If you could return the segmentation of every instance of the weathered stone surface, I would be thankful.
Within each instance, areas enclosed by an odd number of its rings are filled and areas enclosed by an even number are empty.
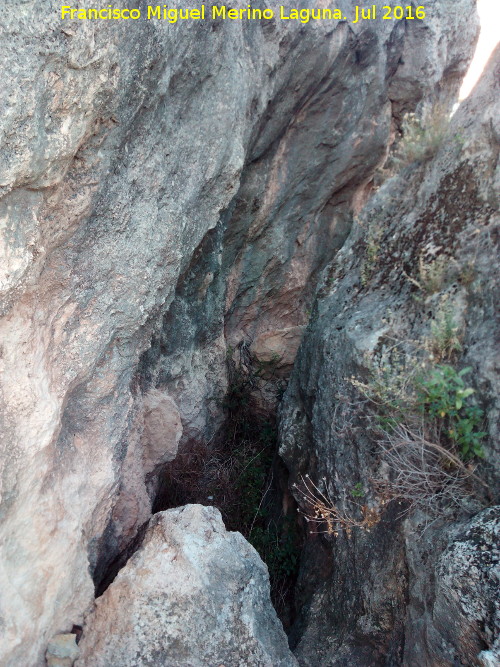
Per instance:
[[[292,366],[299,346],[302,339],[303,332],[305,327],[301,326],[295,326],[263,333],[258,336],[252,343],[249,349],[258,361],[266,363],[273,363],[279,368]]]
[[[294,632],[298,662],[305,665],[462,664],[485,664],[498,658],[498,621],[496,601],[497,571],[489,568],[497,563],[496,545],[497,520],[495,510],[487,510],[470,519],[486,503],[499,502],[499,412],[500,380],[498,352],[500,268],[499,263],[499,83],[500,52],[499,48],[471,99],[459,109],[436,156],[428,165],[413,164],[385,183],[369,202],[347,242],[323,276],[323,284],[284,399],[281,417],[281,452],[296,482],[307,472],[347,515],[360,518],[360,503],[377,511],[381,519],[369,532],[356,528],[351,538],[342,530],[337,538],[311,535],[298,588],[302,611]],[[367,381],[376,360],[395,348],[407,362],[406,373],[414,372],[405,355],[423,348],[446,309],[451,309],[454,325],[463,334],[458,368],[472,367],[473,373],[467,376],[486,415],[485,459],[475,472],[489,488],[457,509],[443,507],[439,516],[415,515],[405,519],[402,505],[393,502],[386,507],[374,481],[384,479],[385,472],[373,430],[364,417],[367,401],[354,387],[350,378]],[[438,258],[444,268],[431,285],[425,285],[425,268]],[[356,499],[357,484],[364,500]]]
[[[147,22],[63,21],[52,0],[10,2],[0,28],[0,132],[1,318],[0,323],[0,452],[2,460],[0,586],[0,663],[41,665],[49,638],[78,624],[93,598],[92,573],[98,580],[116,554],[151,511],[146,475],[172,451],[170,441],[162,452],[141,433],[144,394],[157,387],[177,404],[185,437],[213,433],[220,415],[216,402],[225,388],[225,345],[305,324],[317,274],[349,232],[352,206],[359,207],[373,171],[386,150],[394,118],[423,98],[446,93],[466,67],[476,29],[472,0],[433,3],[433,16],[425,25],[384,22],[374,25],[321,22],[303,25],[290,21]],[[355,2],[343,0],[339,6],[351,16]]]
[[[86,621],[80,646],[81,656],[76,664],[81,667],[139,666],[206,667],[221,665],[228,667],[291,667],[298,664],[289,650],[286,637],[269,599],[269,583],[267,569],[256,552],[239,533],[227,533],[218,510],[198,505],[188,505],[181,508],[159,513],[154,516],[141,546],[97,603]]]
[[[404,650],[404,665],[422,664],[475,664],[486,666],[500,663],[500,601],[498,595],[500,583],[500,512],[498,508],[484,510],[468,522],[445,532],[447,543],[437,558],[434,574],[435,580],[433,597],[429,597],[430,587],[420,573],[425,570],[430,537],[425,538],[425,549],[415,540],[414,525],[407,525],[406,535],[408,559],[411,571],[414,575],[410,587],[410,603],[406,634],[413,639]],[[442,534],[435,530],[432,542],[442,547]]]
[[[47,648],[46,655],[47,667],[72,667],[76,659],[79,657],[80,653],[79,649],[76,643],[76,635],[71,633],[55,635],[50,641]]]
[[[113,509],[112,517],[117,551],[122,551],[135,535],[138,526],[142,525],[149,519],[151,512],[151,494],[147,484],[148,477],[158,467],[175,458],[179,442],[183,432],[181,416],[174,400],[164,392],[152,389],[143,396],[141,408],[140,398],[137,402],[138,410],[133,424],[130,430],[126,455],[121,468],[119,494]],[[112,552],[106,562],[111,561],[116,554]]]

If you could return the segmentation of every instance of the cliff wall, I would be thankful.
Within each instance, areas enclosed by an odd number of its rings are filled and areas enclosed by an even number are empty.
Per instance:
[[[226,390],[226,347],[253,343],[255,356],[289,351],[284,373],[289,371],[311,308],[317,277],[342,244],[371,187],[372,174],[385,157],[395,125],[424,98],[449,103],[468,64],[476,34],[473,0],[434,3],[432,18],[425,22],[389,21],[375,23],[258,21],[150,22],[62,21],[54,1],[8,3],[0,30],[2,96],[0,120],[1,319],[0,380],[2,476],[0,515],[1,552],[0,561],[0,663],[7,665],[40,665],[50,636],[81,624],[94,599],[94,583],[151,514],[156,472],[194,434],[209,439],[223,419],[216,399]],[[351,17],[355,3],[345,0],[338,5]]]

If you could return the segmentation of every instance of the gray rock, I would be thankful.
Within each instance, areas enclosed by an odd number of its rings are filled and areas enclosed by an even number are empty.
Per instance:
[[[155,471],[184,440],[170,439],[163,452],[141,432],[149,389],[159,388],[182,422],[182,438],[211,436],[222,418],[216,402],[225,388],[226,345],[274,332],[302,331],[319,272],[348,235],[353,209],[359,211],[376,166],[383,160],[394,122],[424,99],[441,96],[448,102],[469,62],[476,31],[473,0],[436,1],[425,24],[384,21],[375,26],[332,22],[253,21],[181,22],[149,21],[62,21],[52,0],[9,2],[0,27],[0,227],[0,452],[1,470],[0,663],[10,666],[42,664],[47,643],[55,633],[79,623],[94,599],[94,584],[150,514]],[[340,7],[350,16],[356,2],[341,0]]]
[[[220,665],[227,667],[291,667],[298,664],[288,648],[287,639],[270,601],[267,569],[256,552],[239,533],[226,532],[219,511],[196,504],[155,514],[145,535],[144,542],[96,604],[86,621],[80,646],[81,656],[76,664],[80,667],[138,667],[142,666],[209,667]]]
[[[500,603],[498,593],[500,589],[500,512],[498,508],[484,510],[470,521],[447,530],[447,545],[438,556],[434,571],[435,583],[433,598],[429,596],[430,584],[423,585],[421,572],[425,570],[426,553],[433,537],[434,543],[441,544],[443,525],[426,537],[423,545],[414,540],[413,534],[407,529],[408,559],[414,578],[410,585],[410,605],[406,633],[413,640],[405,647],[404,664],[410,665],[425,661],[428,665],[440,661],[452,665],[457,662],[484,665],[500,663]]]
[[[75,661],[80,656],[80,651],[76,643],[76,635],[71,633],[55,635],[50,641],[47,648],[46,655],[47,667],[72,667]]]
[[[423,665],[488,664],[498,652],[497,570],[488,570],[497,563],[497,511],[480,509],[485,504],[499,502],[499,437],[500,377],[498,361],[499,310],[496,296],[500,291],[498,188],[500,48],[474,94],[457,112],[435,157],[427,164],[413,164],[385,183],[369,202],[344,247],[325,271],[311,323],[299,352],[281,410],[280,451],[296,483],[307,473],[323,492],[327,490],[341,512],[362,521],[361,504],[379,516],[370,531],[354,528],[351,536],[340,529],[338,538],[312,534],[306,546],[298,591],[302,610],[293,634],[299,663],[306,665]],[[398,349],[392,369],[404,358],[406,378],[415,370],[415,350],[423,350],[445,308],[450,308],[456,326],[463,334],[458,367],[474,369],[467,377],[486,416],[485,461],[479,461],[476,473],[482,480],[475,497],[441,507],[438,516],[419,512],[405,519],[405,505],[386,501],[374,481],[388,479],[373,425],[366,418],[368,401],[350,380],[367,381],[378,359]],[[441,257],[445,269],[435,285],[425,288],[425,267]],[[352,494],[360,485],[362,501]],[[304,501],[294,488],[299,504]]]

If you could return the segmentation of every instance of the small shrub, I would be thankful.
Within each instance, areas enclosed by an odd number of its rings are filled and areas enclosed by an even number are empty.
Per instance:
[[[406,513],[418,507],[431,514],[436,514],[445,507],[459,506],[470,496],[470,483],[475,477],[473,469],[465,465],[461,459],[444,447],[427,438],[424,431],[416,425],[413,430],[404,425],[399,425],[390,431],[385,432],[379,442],[383,459],[392,473],[390,479],[379,479],[375,481],[375,488],[387,498],[396,498],[406,502]]]
[[[449,361],[453,358],[455,354],[462,351],[461,338],[461,330],[454,320],[451,310],[445,307],[439,311],[434,321],[431,325],[431,336],[427,343],[428,349],[432,356],[433,360],[439,362],[444,360]]]
[[[407,114],[403,120],[402,129],[402,138],[395,151],[394,161],[401,166],[405,166],[415,162],[425,162],[429,160],[436,154],[444,140],[450,119],[449,113],[437,106],[432,109],[426,110],[420,117],[413,113]]]
[[[476,273],[475,262],[469,261],[462,266],[459,271],[458,276],[458,280],[460,284],[466,287],[472,284],[476,277]]]
[[[417,387],[417,404],[421,411],[436,422],[438,431],[453,451],[456,447],[460,456],[463,460],[468,460],[474,456],[484,458],[484,452],[481,443],[487,433],[479,430],[483,417],[482,409],[467,400],[474,394],[474,389],[466,386],[463,378],[470,372],[472,368],[466,368],[458,372],[450,365],[438,365],[426,376],[419,379]]]
[[[361,482],[357,482],[351,490],[351,496],[355,498],[360,498],[364,497],[365,493]]]
[[[324,533],[337,538],[342,530],[349,538],[354,528],[360,528],[368,531],[381,519],[378,510],[367,505],[369,504],[360,505],[354,502],[355,508],[351,513],[340,509],[339,504],[333,501],[328,491],[322,492],[316,484],[307,475],[301,478],[301,484],[293,484],[304,505],[302,512],[307,522],[317,526],[317,532]],[[324,477],[322,482],[326,484]]]
[[[405,355],[396,347],[380,355],[377,363],[371,363],[372,374],[364,383],[352,377],[351,382],[370,402],[373,411],[366,416],[377,434],[382,459],[390,471],[388,479],[374,479],[375,487],[387,497],[409,500],[409,510],[417,505],[432,513],[447,505],[459,504],[473,493],[480,497],[487,487],[475,474],[474,460],[485,458],[482,443],[486,434],[481,428],[484,417],[483,411],[473,401],[474,389],[466,383],[465,377],[472,369],[457,370],[453,365],[438,363],[429,354],[429,346],[418,345],[417,352],[407,351]],[[441,357],[452,354],[455,348],[456,327],[449,317],[444,319],[444,332],[437,343]]]
[[[381,245],[381,241],[383,230],[382,226],[374,221],[369,227],[367,233],[364,259],[361,269],[361,281],[363,286],[366,286],[373,275],[378,262]]]
[[[436,293],[442,290],[445,284],[450,264],[450,258],[444,255],[442,255],[431,261],[426,261],[421,253],[418,262],[418,277],[409,276],[404,270],[403,273],[408,280],[420,290],[423,294],[428,296]]]
[[[415,404],[415,376],[421,366],[419,359],[415,356],[405,355],[397,346],[393,347],[381,354],[377,364],[367,354],[364,361],[370,370],[370,375],[366,383],[351,376],[351,384],[357,388],[361,393],[376,409],[377,420],[380,425],[389,427],[403,421],[408,413],[408,408]]]

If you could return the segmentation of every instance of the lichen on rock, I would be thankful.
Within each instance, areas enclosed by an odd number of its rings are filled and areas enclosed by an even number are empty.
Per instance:
[[[97,599],[95,608],[86,620],[84,634],[80,644],[81,656],[76,663],[77,667],[139,666],[170,665],[174,667],[210,667],[214,665],[275,667],[292,667],[298,664],[288,648],[286,636],[269,602],[269,582],[267,569],[255,551],[239,533],[226,532],[218,509],[197,505],[189,505],[156,514],[151,521],[142,544],[104,594]]]
[[[486,216],[484,202],[495,208],[494,153],[482,165],[480,155],[498,136],[497,122],[480,101],[460,127],[483,117],[484,127],[463,149],[464,164],[435,162],[418,188],[419,167],[386,185],[367,209],[388,205],[381,218],[388,234],[373,233],[364,288],[359,281],[366,243],[356,221],[373,192],[373,179],[405,114],[426,101],[450,105],[469,62],[477,32],[473,0],[436,0],[428,21],[363,22],[231,21],[62,21],[53,0],[7,2],[0,28],[0,314],[0,452],[1,456],[0,555],[0,664],[41,666],[51,637],[67,634],[86,617],[83,664],[104,664],[107,647],[95,621],[109,600],[123,615],[141,601],[130,574],[140,561],[145,583],[149,576],[145,553],[161,560],[169,552],[165,514],[152,520],[148,541],[95,604],[95,587],[108,580],[110,569],[148,528],[162,467],[192,442],[210,443],[223,424],[228,351],[245,348],[264,364],[279,358],[280,381],[294,370],[283,413],[282,450],[292,474],[340,467],[354,487],[370,446],[367,433],[359,449],[331,445],[332,391],[340,392],[343,374],[359,371],[360,355],[373,347],[384,331],[385,306],[415,312],[411,283],[402,274],[399,263],[410,276],[420,250],[433,251],[423,227],[438,235],[442,220],[454,206],[457,215],[445,238],[447,255],[456,236],[465,259],[478,258],[477,298],[468,303],[469,331],[468,358],[481,369],[481,396],[491,397],[497,372],[492,349],[491,295],[482,287],[493,264],[488,246],[495,234],[474,236],[464,211],[477,194],[468,215]],[[311,631],[304,611],[296,640],[307,646],[310,630],[318,640],[298,651],[301,661],[336,652],[341,642],[322,626],[321,614],[332,600],[332,580],[345,598],[327,622],[343,631],[351,624],[360,653],[395,656],[401,645],[401,621],[407,594],[403,535],[394,516],[374,529],[373,541],[360,539],[361,562],[345,547],[330,577],[332,559],[321,539],[305,547],[306,599],[317,618]],[[294,664],[268,601],[264,567],[240,537],[226,535],[211,510],[185,510],[185,540],[191,533],[215,560],[209,562],[198,547],[200,586],[208,581],[217,557],[203,535],[203,522],[227,559],[231,595],[223,602],[220,580],[211,581],[233,627],[241,631],[258,664]],[[174,633],[171,646],[160,642],[160,655],[183,664],[174,646],[218,660],[216,641],[206,647],[202,619],[190,637]],[[140,607],[146,623],[120,635],[148,656],[157,610],[167,630],[169,621],[151,590],[152,608]],[[231,644],[200,587],[214,631],[225,638],[223,663],[231,666]],[[379,606],[374,617],[361,599],[357,567],[370,573],[363,595]],[[446,186],[423,217],[416,216],[438,181]],[[251,573],[258,588],[240,591],[234,581]],[[125,586],[128,610],[113,597]],[[354,0],[341,0],[342,11],[353,13]],[[395,219],[403,220],[409,235],[404,240]],[[399,634],[389,648],[386,639],[396,626]],[[485,167],[479,178],[470,172],[471,164]],[[462,140],[449,144],[450,162]],[[492,435],[495,404],[488,405]],[[275,407],[265,398],[260,407],[270,412]],[[232,7],[246,9],[247,1],[235,0]],[[316,300],[318,284],[327,296]],[[394,571],[404,584],[394,587]],[[384,554],[385,570],[376,569]]]

